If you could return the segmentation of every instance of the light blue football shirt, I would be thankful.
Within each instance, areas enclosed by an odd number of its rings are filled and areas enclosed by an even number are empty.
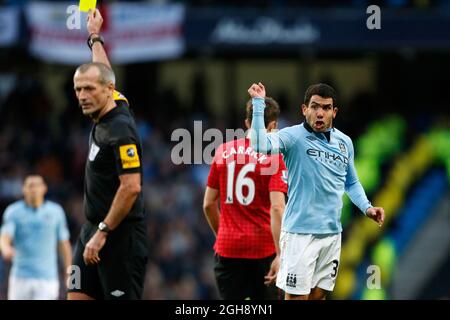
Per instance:
[[[52,280],[58,279],[58,245],[59,241],[68,240],[69,236],[65,214],[61,206],[56,203],[50,201],[46,201],[38,208],[33,208],[29,206],[22,200],[13,203],[6,208],[3,218],[3,223],[1,231],[2,235],[7,234],[12,237],[15,250],[15,255],[12,262],[11,274],[15,277],[22,278],[30,278]]]
[[[277,132],[267,134],[264,125],[264,112],[265,104],[262,98],[252,98],[253,108],[253,116],[251,137],[252,147],[256,150],[263,153],[283,153],[288,173],[288,200],[282,223],[282,230],[293,233],[314,234],[334,234],[342,232],[342,226],[340,221],[342,205],[342,196],[345,191],[353,202],[364,214],[371,205],[358,178],[354,165],[354,152],[352,140],[338,129],[332,128],[326,133],[317,133],[305,122],[301,124],[285,128]]]

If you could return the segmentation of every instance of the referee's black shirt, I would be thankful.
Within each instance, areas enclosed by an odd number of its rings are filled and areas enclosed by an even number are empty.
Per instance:
[[[142,152],[141,143],[134,119],[128,106],[127,100],[115,91],[116,107],[111,110],[105,115],[94,125],[90,134],[88,158],[86,163],[85,176],[84,210],[88,220],[95,225],[104,220],[110,208],[116,193],[120,184],[119,177],[121,174],[132,173],[141,173],[141,185],[142,183]],[[125,217],[124,221],[144,220],[145,215],[142,191],[138,196],[128,215]]]

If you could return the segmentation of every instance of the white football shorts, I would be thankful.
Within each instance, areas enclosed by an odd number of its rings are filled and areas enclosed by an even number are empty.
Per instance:
[[[318,235],[306,234],[298,234],[282,231],[280,237],[280,268],[277,277],[276,286],[290,294],[299,295],[304,295],[309,294],[312,288],[318,287],[331,292],[334,288],[338,271],[341,246],[341,233],[337,234]]]
[[[9,279],[8,296],[8,300],[57,300],[59,297],[59,280],[51,280],[28,278],[18,278],[11,275]]]

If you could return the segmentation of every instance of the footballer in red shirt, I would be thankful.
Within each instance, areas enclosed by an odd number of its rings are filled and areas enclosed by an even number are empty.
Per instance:
[[[256,300],[277,298],[277,290],[274,284],[279,265],[279,249],[278,244],[280,231],[281,219],[284,209],[287,190],[287,171],[281,155],[265,155],[254,150],[251,146],[250,139],[246,138],[224,143],[217,148],[208,179],[203,206],[205,215],[211,228],[216,236],[215,248],[215,274],[221,299],[247,299]],[[265,120],[268,131],[276,128],[280,110],[277,102],[271,98],[266,98]],[[247,104],[247,117],[245,121],[247,128],[251,127],[252,105],[250,100]]]

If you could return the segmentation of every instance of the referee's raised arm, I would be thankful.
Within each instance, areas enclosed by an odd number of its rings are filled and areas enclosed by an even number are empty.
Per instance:
[[[87,28],[89,35],[87,42],[88,42],[88,45],[92,52],[92,62],[99,62],[104,64],[112,69],[111,65],[106,52],[103,45],[104,44],[104,40],[100,33],[103,22],[103,18],[100,13],[101,12],[97,9],[93,10],[89,10],[87,18]]]

